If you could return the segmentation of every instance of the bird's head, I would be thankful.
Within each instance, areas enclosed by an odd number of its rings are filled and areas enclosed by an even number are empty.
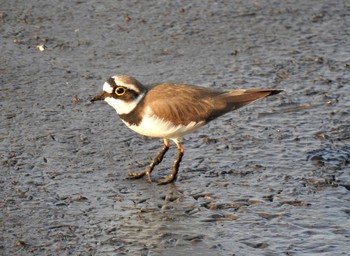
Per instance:
[[[130,112],[134,109],[144,96],[147,91],[146,87],[145,87],[133,77],[124,75],[117,75],[109,78],[103,85],[103,90],[97,95],[92,98],[91,102],[102,100],[106,101],[109,105],[113,107],[119,115],[131,113]]]

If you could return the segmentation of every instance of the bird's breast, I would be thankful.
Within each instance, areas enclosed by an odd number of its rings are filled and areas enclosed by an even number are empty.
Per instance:
[[[170,138],[170,139],[183,137],[185,135],[195,130],[204,125],[204,121],[202,122],[191,122],[186,125],[181,124],[177,124],[163,118],[158,117],[155,115],[145,114],[139,123],[140,124],[133,124],[129,123],[122,119],[125,124],[131,129],[136,132],[143,135],[153,137]]]

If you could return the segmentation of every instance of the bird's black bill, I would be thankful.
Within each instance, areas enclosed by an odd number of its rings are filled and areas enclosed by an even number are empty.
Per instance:
[[[97,95],[92,98],[91,101],[92,102],[100,100],[104,100],[107,96],[108,93],[104,91],[101,92]]]

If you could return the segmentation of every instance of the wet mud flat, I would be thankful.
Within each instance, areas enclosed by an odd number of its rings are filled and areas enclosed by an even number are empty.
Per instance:
[[[264,3],[253,1],[154,1],[145,3],[136,1],[4,1],[0,6],[0,234],[0,255],[347,255],[350,250],[350,102],[350,53],[348,45],[350,30],[350,3],[346,1],[271,1]],[[272,87],[284,89],[285,92],[219,118],[183,140],[185,151],[177,183],[163,186],[148,183],[143,180],[127,180],[127,173],[144,168],[161,148],[162,140],[141,137],[129,130],[107,104],[90,104],[89,99],[100,90],[105,79],[113,74],[130,74],[145,84],[166,81],[181,82],[223,89]],[[177,152],[173,144],[164,160],[153,173],[159,177],[167,175]]]

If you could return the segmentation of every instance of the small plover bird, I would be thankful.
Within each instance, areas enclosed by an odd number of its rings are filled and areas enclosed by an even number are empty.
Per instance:
[[[280,93],[283,90],[275,89],[259,89],[222,91],[198,86],[176,83],[161,83],[151,86],[146,86],[142,84],[133,77],[125,75],[117,75],[109,78],[104,84],[102,92],[91,99],[91,101],[104,100],[115,109],[117,113],[126,126],[138,133],[147,136],[164,138],[164,144],[161,150],[148,167],[144,171],[128,173],[130,178],[140,178],[146,175],[149,182],[152,182],[151,173],[155,166],[161,162],[165,154],[169,148],[169,140],[171,140],[177,145],[178,151],[177,156],[170,174],[164,178],[156,180],[159,184],[166,184],[176,180],[180,162],[184,153],[184,149],[180,142],[180,140],[183,136],[192,132],[220,116],[263,98],[272,95]]]

